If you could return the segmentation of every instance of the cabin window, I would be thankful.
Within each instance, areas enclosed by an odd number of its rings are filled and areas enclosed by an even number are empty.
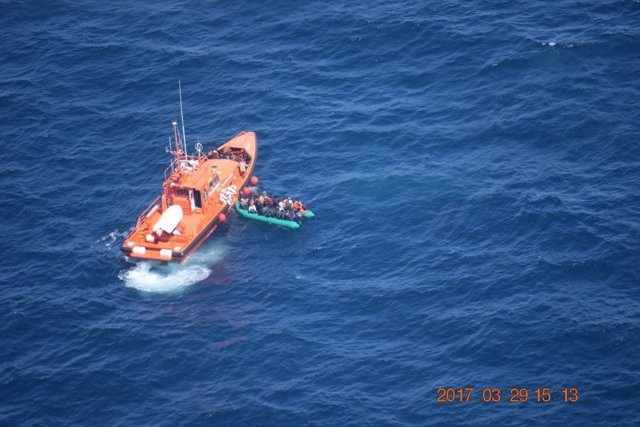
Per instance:
[[[217,175],[213,175],[215,176],[211,178],[210,183],[210,187],[212,190],[216,188],[218,185],[220,181],[218,176]]]
[[[194,190],[193,193],[193,197],[194,207],[200,209],[202,208],[201,192],[198,190]]]

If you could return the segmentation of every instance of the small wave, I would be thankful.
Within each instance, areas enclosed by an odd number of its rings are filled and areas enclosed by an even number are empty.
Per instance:
[[[98,239],[97,239],[95,243],[103,243],[106,248],[111,248],[117,240],[122,239],[127,236],[128,232],[126,231],[121,232],[117,229]]]
[[[139,262],[134,266],[119,273],[118,278],[124,282],[125,286],[145,292],[158,293],[169,293],[182,291],[187,287],[205,279],[211,274],[210,266],[219,262],[227,252],[227,247],[220,244],[213,243],[202,247],[182,265],[175,263],[166,265],[162,265],[151,262]]]

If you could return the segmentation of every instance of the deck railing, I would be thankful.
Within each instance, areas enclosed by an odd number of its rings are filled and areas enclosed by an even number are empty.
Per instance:
[[[177,170],[191,167],[193,171],[200,164],[203,157],[199,156],[189,155],[188,156],[184,156],[178,160],[174,159],[169,166],[165,169],[164,173],[164,177],[165,181]],[[187,164],[184,163],[186,160]]]
[[[136,229],[138,229],[144,220],[149,216],[156,210],[160,208],[160,204],[161,196],[157,196],[150,204],[141,214],[138,218],[137,221],[136,225]]]

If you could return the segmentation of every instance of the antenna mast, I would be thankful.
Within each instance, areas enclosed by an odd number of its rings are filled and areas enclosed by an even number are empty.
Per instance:
[[[183,140],[183,145],[185,156],[186,158],[187,152],[187,147],[185,130],[183,112],[182,98],[181,91],[181,82],[179,79],[179,91],[180,103],[181,117]]]
[[[172,123],[173,128],[174,132],[175,144],[176,145],[175,158],[176,161],[180,160],[182,150],[181,149],[179,135],[177,126],[177,122],[174,120]]]

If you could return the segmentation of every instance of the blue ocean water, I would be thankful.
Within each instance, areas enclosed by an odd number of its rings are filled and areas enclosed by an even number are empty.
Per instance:
[[[111,2],[55,0],[51,2],[0,2],[1,210],[4,228],[0,277],[0,425],[561,425],[640,425],[640,262],[640,5],[639,1],[331,2],[209,2],[191,1]],[[182,81],[188,142],[215,147],[241,130],[256,130],[260,141],[257,173],[265,189],[302,198],[318,215],[295,232],[233,217],[183,266],[130,265],[123,260],[118,247],[140,212],[158,193],[169,158],[165,152],[172,119],[179,116],[177,81]],[[474,387],[468,402],[437,403],[439,387]],[[482,389],[500,387],[501,403],[483,403]],[[512,387],[528,389],[528,402],[509,403]],[[536,402],[535,389],[549,387],[553,401]],[[564,403],[562,389],[577,388],[579,401]]]

